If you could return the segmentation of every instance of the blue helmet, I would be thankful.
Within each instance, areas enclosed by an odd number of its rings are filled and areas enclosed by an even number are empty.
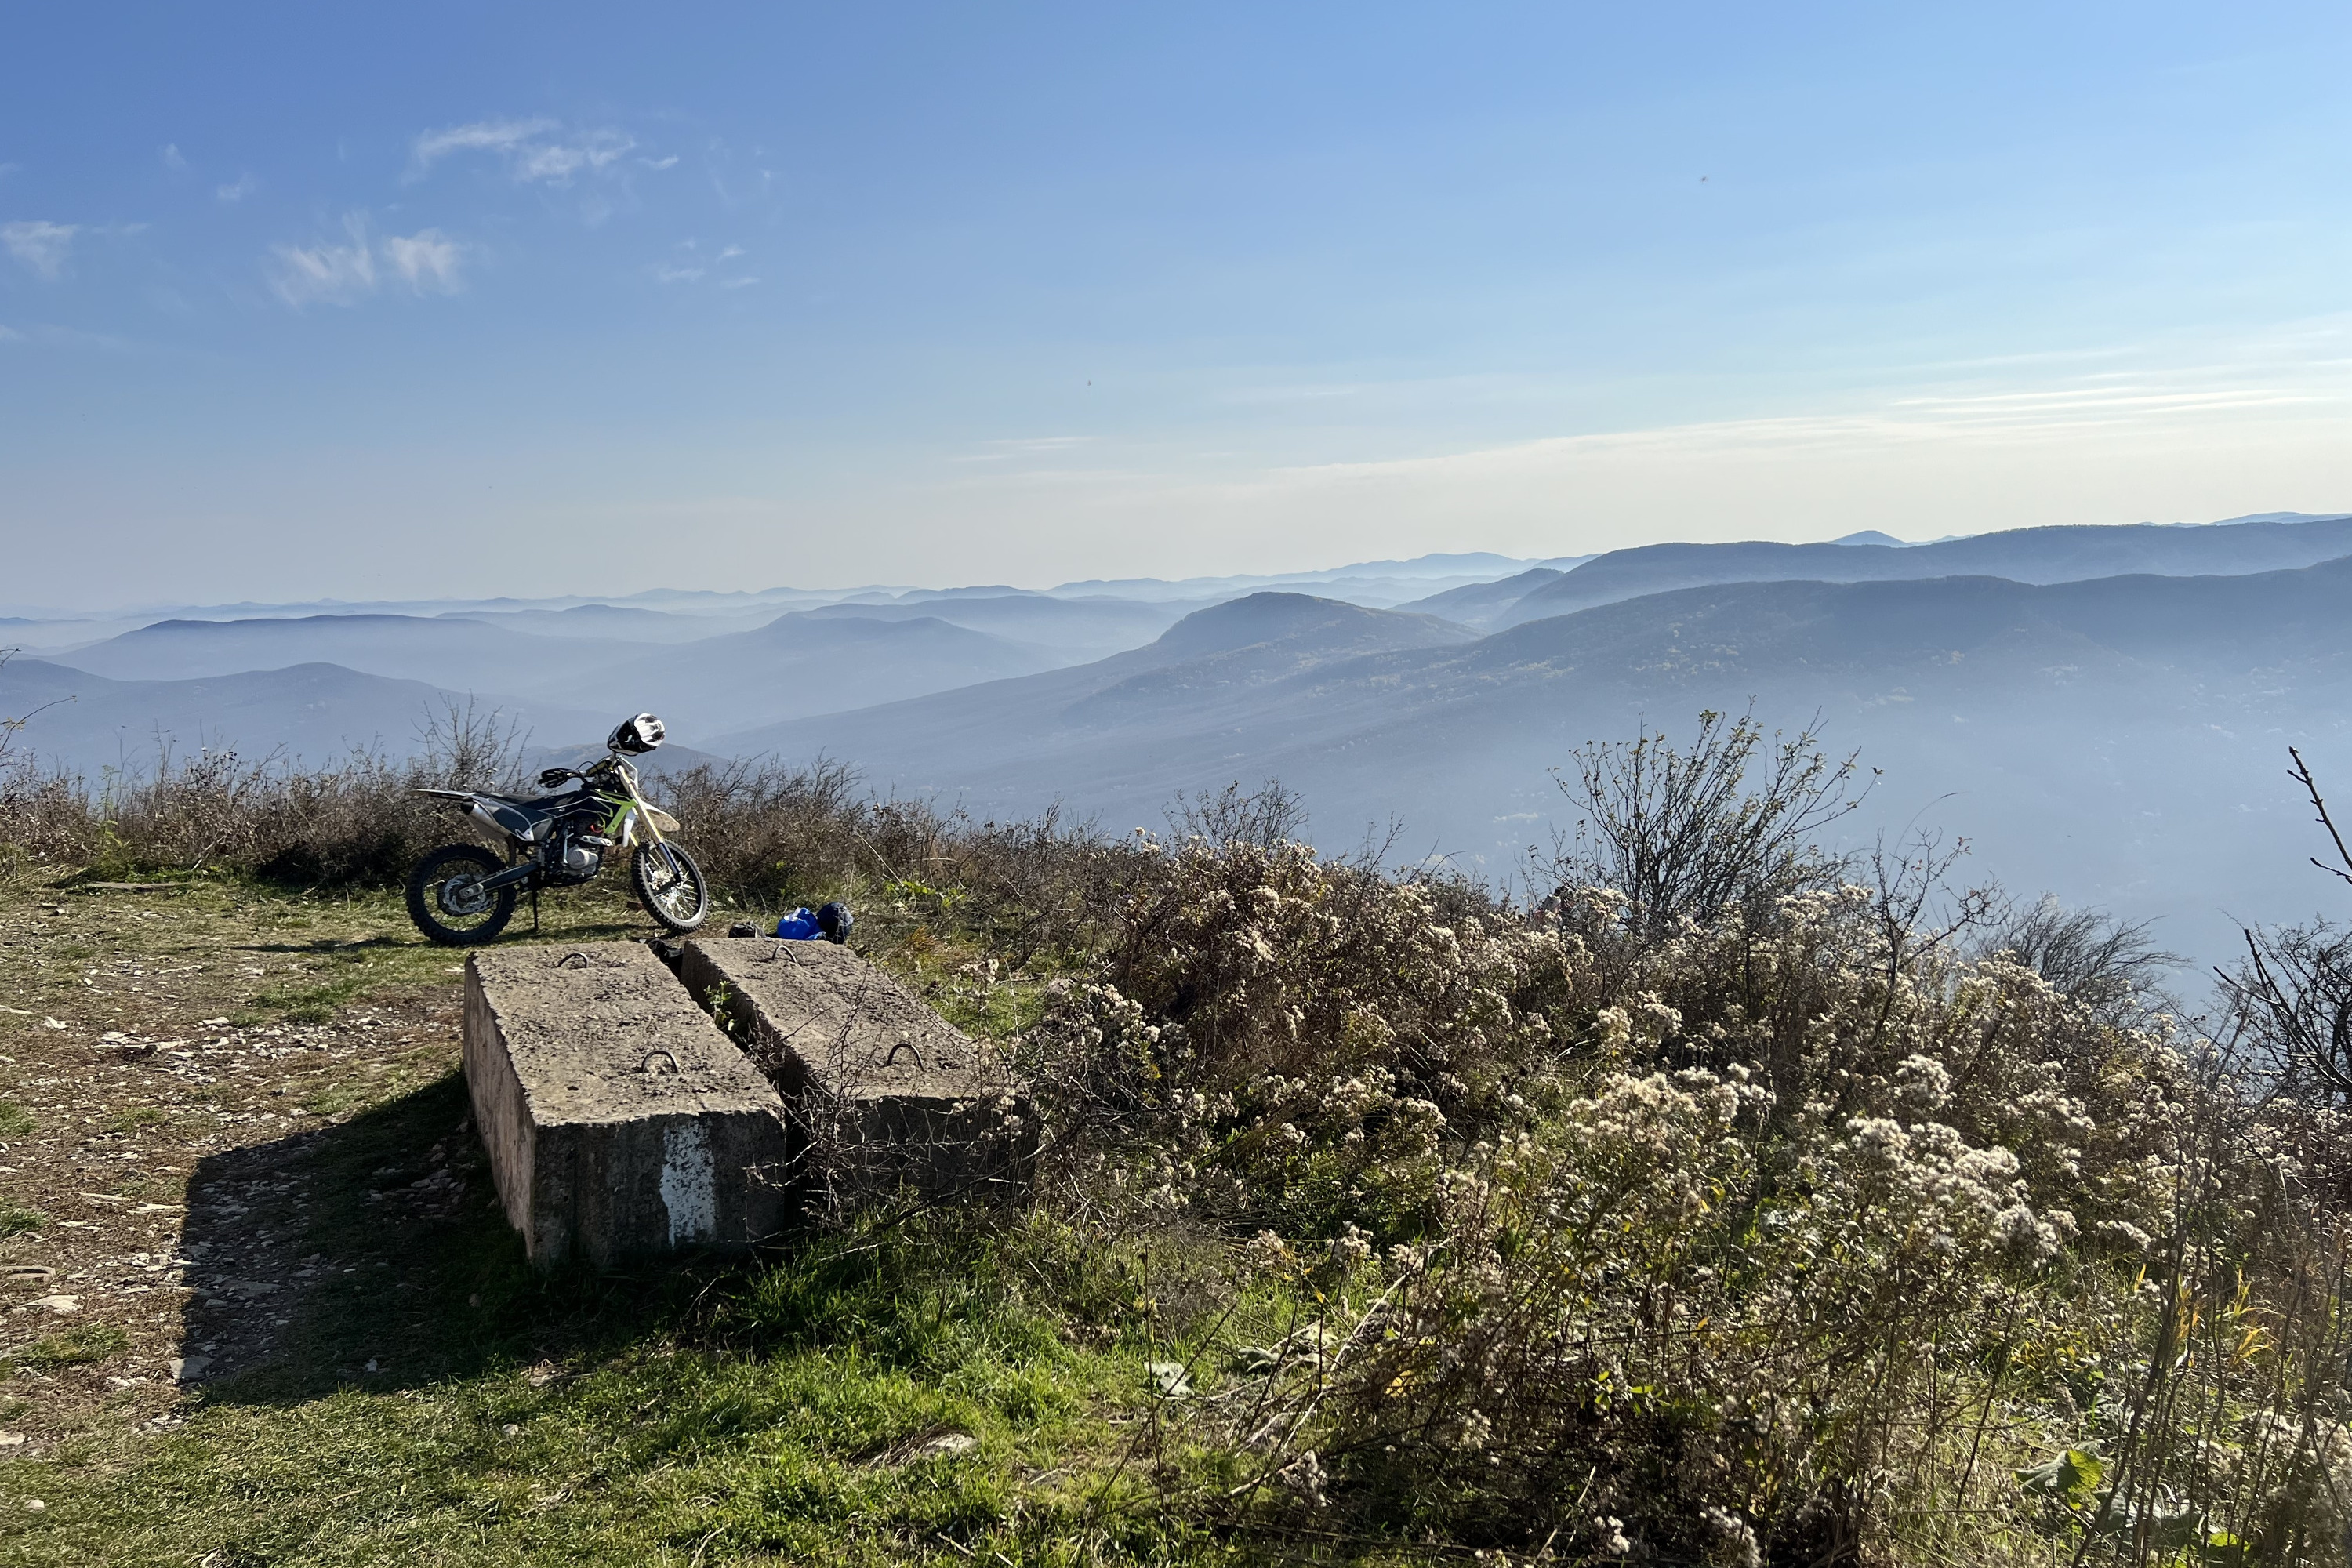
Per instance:
[[[845,943],[855,919],[846,904],[835,901],[824,903],[816,912],[815,918],[818,928],[825,939],[835,943]]]

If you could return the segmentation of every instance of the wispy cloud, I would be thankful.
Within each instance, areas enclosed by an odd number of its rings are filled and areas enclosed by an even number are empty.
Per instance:
[[[570,141],[518,149],[515,174],[517,180],[564,184],[580,172],[600,172],[619,160],[636,145],[633,138],[614,130],[590,131]]]
[[[216,199],[225,204],[236,204],[260,188],[257,177],[248,172],[241,174],[236,182],[218,185],[215,189]]]
[[[1878,391],[1837,395],[1803,412],[1772,412],[1706,421],[1643,425],[1413,457],[1303,465],[1268,472],[1349,480],[1445,474],[1476,468],[1536,470],[1549,463],[1634,454],[1695,458],[1807,458],[1825,452],[1902,454],[1930,450],[1979,451],[1991,447],[2059,447],[2081,440],[2130,439],[2156,446],[2213,438],[2217,432],[2341,418],[2352,406],[2352,316],[2313,319],[2237,340],[2185,333],[2178,339],[1902,365]],[[1473,383],[1452,378],[1425,382],[1303,383],[1221,395],[1221,401],[1238,404],[1402,391],[1454,390]],[[1525,397],[1528,389],[1503,382],[1479,391]]]
[[[413,289],[421,293],[429,290],[453,294],[463,285],[459,275],[465,247],[435,228],[426,228],[408,237],[388,237],[383,241],[382,251],[394,272]]]
[[[1056,451],[1049,436],[949,449],[937,474],[940,508],[976,526],[1064,518],[1072,532],[1117,526],[1124,538],[1207,538],[1237,553],[1275,541],[1341,540],[1360,554],[1411,553],[1475,525],[1494,549],[1539,557],[1659,540],[1826,538],[1870,526],[1911,539],[2042,523],[2216,518],[2272,507],[2333,512],[2352,497],[2352,461],[2341,435],[2352,415],[2352,314],[2293,322],[2247,336],[2206,330],[2077,354],[1997,363],[1860,388],[1774,389],[1775,404],[1708,421],[1638,420],[1504,445],[1399,426],[1377,442],[1347,437],[1336,461],[1265,444],[1202,455],[1111,437]],[[1346,461],[1344,451],[1385,448],[1376,459]]]
[[[174,170],[184,170],[188,165],[188,161],[174,143],[166,143],[160,151],[161,160],[166,167]]]
[[[276,263],[271,281],[273,289],[286,303],[298,309],[312,303],[349,304],[376,290],[378,276],[364,216],[355,214],[345,216],[343,227],[350,243],[343,245],[326,243],[307,247],[278,245],[271,247]]]
[[[81,226],[24,219],[0,226],[0,242],[18,263],[46,280],[55,280],[62,275],[69,261],[72,243]]]
[[[559,127],[553,120],[536,119],[526,121],[483,121],[417,135],[412,146],[411,178],[421,177],[437,160],[455,153],[472,151],[509,153]]]
[[[553,119],[537,118],[526,120],[486,120],[419,134],[413,143],[408,180],[422,180],[440,159],[465,153],[487,153],[502,160],[515,182],[566,185],[577,176],[600,174],[611,169],[638,146],[632,135],[614,128],[594,128],[568,132]],[[656,163],[642,159],[635,162],[649,167],[667,167],[671,160]]]
[[[298,310],[316,302],[348,306],[377,292],[387,280],[395,280],[416,292],[456,293],[463,287],[462,269],[467,247],[434,227],[409,236],[386,236],[379,242],[371,237],[365,215],[351,214],[342,222],[345,243],[324,242],[311,246],[278,245],[272,247],[271,286],[284,302]]]
[[[2023,390],[1924,395],[1896,399],[1889,407],[1894,418],[1924,421],[1953,431],[2003,430],[2067,430],[2087,426],[2143,421],[2172,416],[2197,416],[2309,405],[2327,400],[2327,394],[2309,384],[2237,384],[2207,376],[2149,377],[2142,374],[2088,378],[2074,384]]]
[[[135,342],[116,335],[94,332],[47,323],[35,323],[23,330],[0,325],[0,342],[16,342],[76,350],[90,350],[118,353],[135,353],[139,346]]]
[[[757,285],[761,279],[747,273],[730,277],[713,277],[714,272],[727,263],[748,256],[745,247],[729,243],[707,259],[699,240],[689,238],[677,243],[672,259],[653,264],[648,269],[657,281],[671,285],[693,285],[709,278],[719,289],[737,289]]]

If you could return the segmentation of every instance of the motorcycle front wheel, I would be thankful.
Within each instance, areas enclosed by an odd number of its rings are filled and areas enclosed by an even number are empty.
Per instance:
[[[706,921],[709,907],[709,887],[702,871],[688,852],[672,843],[644,844],[635,850],[632,865],[633,880],[641,901],[656,921],[671,932],[683,934],[696,930]]]
[[[509,923],[516,905],[516,891],[513,886],[486,890],[480,884],[504,868],[497,856],[476,845],[449,845],[430,852],[412,870],[405,889],[408,912],[420,931],[437,945],[458,946],[483,944],[494,940]]]

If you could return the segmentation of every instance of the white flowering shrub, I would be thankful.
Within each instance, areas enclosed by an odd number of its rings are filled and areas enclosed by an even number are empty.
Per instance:
[[[2079,1005],[2007,957],[1972,958],[1896,897],[1832,875],[1661,931],[1606,889],[1566,889],[1532,921],[1458,889],[1396,882],[1288,845],[1153,845],[1088,983],[1063,984],[1030,1040],[1066,1196],[1113,1225],[1192,1226],[1230,1238],[1249,1289],[1286,1280],[1289,1315],[1235,1356],[1229,1391],[1185,1405],[1198,1437],[1231,1443],[1256,1480],[1229,1493],[1257,1510],[1351,1510],[1363,1527],[1515,1552],[1713,1563],[2099,1558],[2340,1562],[2347,1490],[2338,1163],[2315,1112],[2255,1103],[2173,1021]],[[2053,1492],[2029,1479],[2068,1452],[2101,1471],[2097,1485]]]
[[[1538,998],[1561,991],[1567,978],[1561,941],[1451,889],[1391,880],[1359,867],[1322,861],[1306,846],[1197,840],[1151,847],[1156,863],[1126,897],[1099,981],[1057,984],[1046,1017],[1027,1041],[1028,1063],[1051,1108],[1059,1157],[1079,1168],[1115,1168],[1118,1186],[1166,1210],[1244,1235],[1272,1225],[1314,1235],[1371,1217],[1384,1234],[1412,1230],[1443,1148],[1465,1131],[1507,1122],[1539,1089],[1556,1044]]]

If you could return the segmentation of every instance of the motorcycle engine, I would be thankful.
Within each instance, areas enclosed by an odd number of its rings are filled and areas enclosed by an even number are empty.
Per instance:
[[[563,824],[544,852],[543,863],[549,881],[566,883],[586,881],[601,870],[603,852],[611,847],[611,841],[591,830],[587,825]]]

